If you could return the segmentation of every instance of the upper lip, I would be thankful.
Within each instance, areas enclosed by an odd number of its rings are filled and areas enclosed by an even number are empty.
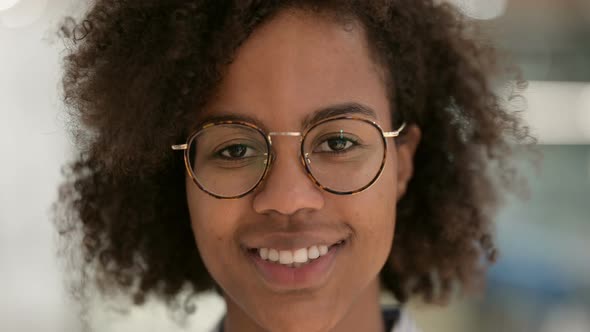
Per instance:
[[[295,233],[279,232],[263,234],[254,237],[243,242],[243,244],[247,249],[262,248],[271,248],[279,250],[294,250],[302,248],[307,248],[316,245],[323,245],[330,246],[346,239],[348,236],[340,233],[332,232],[299,232]]]

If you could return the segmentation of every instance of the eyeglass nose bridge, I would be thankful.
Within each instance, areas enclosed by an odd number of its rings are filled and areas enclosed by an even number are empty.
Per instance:
[[[272,141],[272,136],[282,136],[299,137],[299,141],[302,142],[303,138],[303,133],[301,132],[270,132],[267,134],[267,138],[270,145],[272,147],[273,142]],[[311,161],[306,153],[303,157],[308,163],[311,162]]]
[[[300,160],[302,165],[306,171],[307,177],[317,186],[322,189],[324,188],[311,174],[309,170],[307,165],[311,164],[311,160],[309,157],[309,153],[305,153],[301,150]],[[305,134],[301,132],[269,132],[266,136],[269,144],[272,150],[272,136],[282,136],[299,137],[300,144],[302,144]],[[266,158],[264,162],[267,167],[271,166],[276,156],[271,149],[270,153],[270,157],[271,158]],[[259,183],[264,181],[268,173],[268,167],[264,174]]]
[[[267,135],[268,140],[271,145],[272,145],[272,136],[283,136],[300,137],[300,140],[302,140],[303,134],[300,132],[269,132]]]

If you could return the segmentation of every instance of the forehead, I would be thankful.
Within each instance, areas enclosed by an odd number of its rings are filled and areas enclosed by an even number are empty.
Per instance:
[[[255,119],[265,127],[269,127],[273,130],[294,130],[310,120],[316,111],[340,105],[358,104],[374,112],[376,120],[388,127],[390,121],[389,106],[382,71],[372,60],[362,26],[356,24],[344,25],[326,17],[303,11],[290,10],[282,12],[256,29],[237,51],[234,60],[228,68],[214,98],[208,104],[201,118],[231,116]]]

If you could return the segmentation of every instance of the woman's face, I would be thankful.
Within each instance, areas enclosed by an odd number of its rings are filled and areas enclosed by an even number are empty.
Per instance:
[[[243,326],[259,326],[270,331],[302,331],[325,330],[338,325],[347,314],[359,309],[359,303],[371,293],[371,300],[377,301],[378,275],[390,252],[394,232],[396,202],[403,193],[411,172],[411,144],[401,144],[397,149],[392,139],[388,139],[387,157],[382,175],[372,187],[358,194],[341,196],[322,191],[311,182],[300,162],[298,137],[280,136],[272,138],[276,156],[269,174],[256,190],[242,198],[230,200],[217,199],[203,192],[187,176],[186,187],[193,230],[198,248],[208,270],[223,290],[228,307],[228,320],[239,320]],[[375,112],[374,116],[351,113],[376,122],[386,131],[392,131],[390,107],[385,88],[382,69],[371,60],[362,28],[355,24],[350,29],[325,18],[301,12],[290,11],[281,13],[255,31],[237,51],[235,60],[229,67],[216,95],[207,106],[199,121],[218,116],[255,119],[268,130],[277,132],[302,131],[304,122],[326,108],[353,103],[363,105]],[[261,248],[275,249],[287,262],[289,254],[301,255],[303,247],[311,257],[324,246],[330,247],[327,253],[298,268],[261,259],[257,252]],[[416,137],[417,128],[409,127],[410,137]]]

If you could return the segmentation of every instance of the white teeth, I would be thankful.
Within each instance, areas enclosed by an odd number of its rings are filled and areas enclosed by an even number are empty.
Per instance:
[[[293,252],[293,261],[296,263],[306,263],[308,260],[308,249],[306,248],[302,248]]]
[[[314,245],[315,246],[310,247],[307,254],[309,259],[315,259],[319,257],[320,255],[320,253],[318,247]]]
[[[268,255],[268,259],[271,261],[275,262],[279,261],[279,252],[275,249],[269,249]]]
[[[270,248],[259,248],[258,253],[261,259],[282,264],[291,267],[298,267],[304,265],[310,261],[318,258],[328,253],[329,249],[327,245],[314,245],[308,248],[302,248],[295,250],[278,250]],[[344,243],[342,241],[336,244]]]
[[[279,262],[282,264],[292,264],[293,262],[293,252],[291,251],[280,251],[279,254],[280,255]]]

